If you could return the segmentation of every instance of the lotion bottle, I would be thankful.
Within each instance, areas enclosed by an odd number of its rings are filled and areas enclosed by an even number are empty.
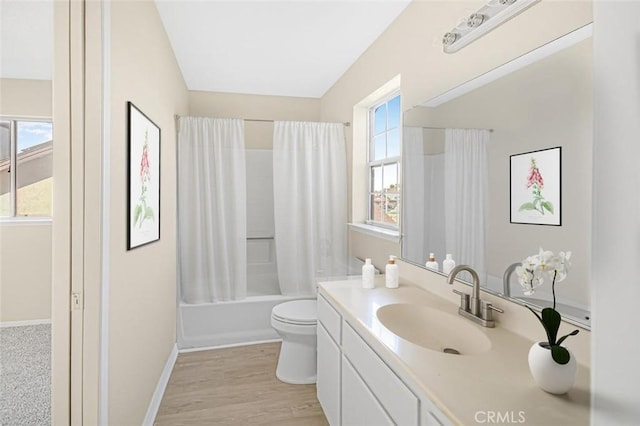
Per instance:
[[[452,259],[452,255],[450,254],[446,254],[446,258],[443,262],[442,267],[443,267],[442,272],[447,275],[451,272],[451,271],[456,265],[455,261]]]
[[[395,256],[390,256],[385,269],[385,284],[387,288],[391,288],[393,289],[398,288],[399,284],[398,270],[398,266],[395,262]]]
[[[430,253],[428,260],[425,264],[426,268],[436,271],[440,270],[439,269],[439,266],[437,261],[436,261],[434,253]]]
[[[375,288],[374,275],[375,277],[375,269],[371,262],[371,258],[366,258],[365,263],[362,267],[362,282],[363,288],[367,289],[371,289]]]

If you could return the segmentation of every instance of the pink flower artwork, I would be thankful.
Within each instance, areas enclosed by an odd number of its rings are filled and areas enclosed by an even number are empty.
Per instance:
[[[151,176],[149,156],[148,130],[145,130],[145,137],[140,164],[140,171],[139,175],[141,183],[141,192],[137,203],[134,209],[134,226],[141,228],[146,220],[155,221],[155,214],[153,208],[149,206],[147,202],[148,186]]]
[[[532,156],[530,160],[530,166],[528,175],[526,181],[526,188],[532,190],[532,201],[523,203],[520,207],[518,211],[536,211],[543,215],[547,212],[553,214],[554,212],[554,207],[552,203],[544,198],[542,194],[542,190],[544,187],[544,180],[540,171],[536,163],[536,159]]]

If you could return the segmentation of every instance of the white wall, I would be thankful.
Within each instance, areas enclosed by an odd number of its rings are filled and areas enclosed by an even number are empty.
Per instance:
[[[111,2],[110,77],[111,90],[109,98],[111,122],[110,128],[109,213],[109,262],[106,266],[109,276],[109,354],[108,363],[109,375],[108,412],[109,424],[120,425],[142,424],[151,398],[176,339],[176,132],[174,115],[188,113],[188,92],[154,3],[147,1]],[[160,241],[129,251],[126,250],[127,191],[127,101],[131,101],[161,128],[161,219]]]
[[[640,337],[637,314],[640,297],[640,206],[638,169],[640,124],[640,12],[640,1],[609,2],[596,1],[594,5],[595,109],[593,243],[593,278],[592,299],[593,311],[592,376],[593,402],[592,425],[637,425],[640,418],[640,369],[637,364],[640,357]]]
[[[52,245],[51,234],[51,222],[37,223],[22,222],[18,223],[0,223],[0,322],[25,321],[51,318],[51,249]],[[52,118],[52,81],[15,79],[0,79],[0,116]]]

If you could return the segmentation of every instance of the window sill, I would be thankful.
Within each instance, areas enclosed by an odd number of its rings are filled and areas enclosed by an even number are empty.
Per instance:
[[[6,225],[11,226],[29,226],[48,225],[52,224],[52,217],[6,217],[4,218],[0,218],[0,226]]]
[[[388,229],[362,223],[350,223],[348,225],[351,230],[389,241],[398,242],[400,241],[400,232],[397,230]]]

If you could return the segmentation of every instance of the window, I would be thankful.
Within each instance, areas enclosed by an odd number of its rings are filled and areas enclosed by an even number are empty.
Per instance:
[[[369,116],[369,147],[368,151],[369,185],[369,202],[368,223],[374,225],[397,229],[399,225],[400,213],[400,190],[399,185],[400,165],[401,117],[400,94],[395,93],[370,109]]]
[[[31,216],[51,216],[52,210],[52,153],[53,149],[52,132],[52,125],[50,121],[0,119],[0,217]]]

